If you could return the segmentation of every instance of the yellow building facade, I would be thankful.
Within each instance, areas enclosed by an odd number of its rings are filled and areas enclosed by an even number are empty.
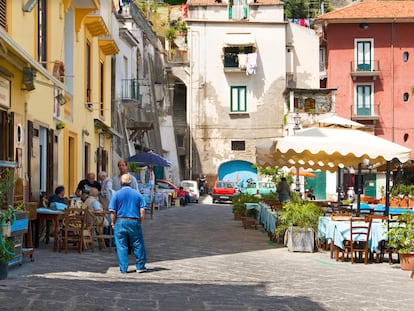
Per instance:
[[[111,138],[114,133],[111,129],[111,57],[119,51],[111,35],[112,1],[84,0],[0,0],[0,161],[10,161],[17,162],[17,176],[24,186],[24,201],[37,201],[41,192],[52,193],[57,185],[64,185],[68,196],[74,194],[78,182],[89,172],[97,174],[102,170],[109,171],[111,167]]]

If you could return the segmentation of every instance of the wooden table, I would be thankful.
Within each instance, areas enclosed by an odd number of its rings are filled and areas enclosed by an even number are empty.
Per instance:
[[[59,221],[61,220],[64,213],[60,211],[42,212],[37,211],[37,217],[39,221],[39,222],[48,221],[52,221],[53,223],[53,227],[54,241],[53,250],[56,251],[58,247],[59,235]],[[49,241],[49,237],[47,233],[46,238],[46,243],[47,245]]]

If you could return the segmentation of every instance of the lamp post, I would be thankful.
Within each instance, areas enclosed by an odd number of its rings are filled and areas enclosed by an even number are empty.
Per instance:
[[[294,133],[302,128],[300,126],[301,121],[301,117],[299,113],[297,111],[294,117],[293,117],[295,125],[293,129]],[[299,167],[296,167],[296,189],[295,189],[297,193],[300,193],[300,182],[299,177],[300,173],[299,171]]]
[[[297,111],[294,117],[293,117],[295,125],[293,129],[294,131],[295,133],[296,131],[301,129],[300,125],[301,121],[301,117],[299,113]]]

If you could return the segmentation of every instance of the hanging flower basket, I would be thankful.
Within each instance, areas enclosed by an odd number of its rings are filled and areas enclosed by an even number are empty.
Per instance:
[[[58,122],[56,125],[56,129],[59,130],[66,128],[65,127],[65,123],[63,122]]]

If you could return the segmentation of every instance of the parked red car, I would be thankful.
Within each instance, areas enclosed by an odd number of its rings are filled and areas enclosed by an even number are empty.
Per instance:
[[[231,181],[227,181],[220,180],[216,181],[213,187],[212,192],[213,203],[217,202],[232,201],[233,196],[235,195],[237,191],[236,188],[235,183]]]
[[[190,192],[184,189],[181,189],[168,180],[161,179],[157,179],[155,182],[156,186],[161,190],[170,190],[167,192],[175,192],[175,197],[180,199],[180,203],[184,205],[190,202]]]

